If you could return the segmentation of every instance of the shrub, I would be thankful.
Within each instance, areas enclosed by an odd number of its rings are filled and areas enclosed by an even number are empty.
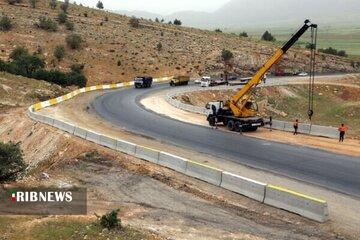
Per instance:
[[[129,21],[130,26],[134,28],[139,28],[139,19],[135,17],[132,17]]]
[[[78,49],[80,48],[83,41],[80,35],[76,34],[71,34],[66,37],[66,42],[69,48],[70,47],[72,49]]]
[[[66,29],[70,31],[73,31],[74,29],[74,24],[72,22],[68,21],[66,21],[65,24]]]
[[[103,9],[104,7],[103,3],[99,0],[96,5],[97,8],[99,9]]]
[[[244,31],[238,35],[241,37],[248,37],[248,36],[247,32]]]
[[[57,0],[50,0],[49,5],[51,9],[55,9],[57,5]]]
[[[328,54],[340,56],[345,57],[347,56],[346,51],[342,50],[339,50],[338,52],[338,50],[331,47],[324,49],[319,49],[319,53],[320,52]]]
[[[58,28],[58,27],[57,23],[49,18],[47,18],[43,16],[39,18],[39,20],[38,27],[44,30],[52,32],[56,32]]]
[[[219,29],[215,29],[215,32],[222,33],[222,30],[218,28]]]
[[[15,60],[20,58],[20,56],[25,55],[29,54],[28,53],[28,50],[23,47],[19,46],[17,47],[11,52],[9,57],[11,58],[9,59]]]
[[[58,15],[58,21],[60,24],[64,24],[67,20],[67,14],[65,12],[61,11]]]
[[[3,31],[8,31],[12,28],[12,24],[10,18],[5,15],[1,17],[0,20],[0,30]]]
[[[21,3],[21,0],[7,0],[7,2],[11,5],[18,4],[16,3]]]
[[[103,215],[100,219],[100,225],[105,228],[110,229],[112,229],[120,226],[121,228],[121,220],[117,217],[119,210],[117,209],[118,210],[113,210]]]
[[[71,71],[74,72],[78,73],[82,73],[83,70],[85,66],[84,64],[75,64],[77,63],[73,64],[70,66]]]
[[[156,47],[157,47],[157,50],[160,51],[162,50],[162,46],[163,47],[161,42],[159,42]]]
[[[60,6],[61,10],[62,10],[66,13],[67,13],[69,5],[69,0],[65,0]]]
[[[62,60],[65,56],[65,47],[62,45],[58,45],[57,47],[56,45],[54,52],[54,56],[58,61]]]
[[[37,0],[29,0],[29,2],[32,8],[36,8],[36,6]]]
[[[227,62],[231,60],[234,56],[232,52],[228,50],[224,49],[223,48],[221,55],[221,57],[222,61]]]
[[[276,41],[276,39],[269,31],[265,31],[261,38],[261,40],[268,41]]]
[[[173,24],[179,26],[183,24],[182,23],[180,20],[176,19],[175,19],[173,23],[175,23]]]
[[[37,56],[36,55],[24,54],[12,62],[14,66],[13,70],[15,70],[14,74],[21,75],[29,77],[31,77],[33,73],[40,69],[44,68],[45,64],[43,60]]]
[[[23,160],[22,152],[19,146],[19,144],[15,144],[11,142],[7,143],[0,142],[0,183],[3,183],[9,181],[14,181],[19,175],[21,173],[26,169],[26,164]]]

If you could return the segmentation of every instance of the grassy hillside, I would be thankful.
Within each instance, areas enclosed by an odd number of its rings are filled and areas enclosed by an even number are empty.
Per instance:
[[[59,25],[57,32],[49,32],[36,27],[40,17],[45,16],[56,21],[59,11],[59,3],[55,10],[49,7],[49,1],[39,0],[35,8],[30,7],[28,1],[24,1],[20,4],[11,5],[5,0],[0,0],[0,10],[12,20],[13,27],[10,31],[1,32],[0,45],[0,59],[7,60],[12,50],[17,46],[24,46],[32,52],[39,52],[45,60],[47,69],[55,68],[67,72],[72,63],[85,63],[84,73],[88,79],[88,85],[123,81],[127,81],[137,75],[147,75],[158,76],[178,74],[190,74],[194,76],[198,75],[219,73],[222,69],[222,64],[219,57],[221,50],[225,48],[231,50],[235,56],[235,68],[246,76],[254,72],[273,53],[277,46],[271,43],[267,43],[231,35],[153,22],[142,19],[138,28],[130,27],[129,22],[130,18],[115,14],[74,5],[70,5],[68,12],[68,20],[75,24],[73,33],[79,34],[84,41],[80,49],[76,50],[66,47],[65,38],[72,32],[66,29],[64,25]],[[322,55],[317,65],[317,72],[350,71],[358,71],[352,65],[350,59],[327,55]],[[306,71],[309,52],[295,46],[287,55],[286,60],[282,62],[286,67]],[[54,50],[57,45],[65,45],[65,58],[59,62],[53,55]],[[158,48],[160,42],[162,47]]]

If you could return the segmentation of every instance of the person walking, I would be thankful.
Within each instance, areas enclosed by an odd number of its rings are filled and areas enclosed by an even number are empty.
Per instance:
[[[344,123],[342,123],[338,129],[339,133],[339,142],[343,142],[344,140],[345,134],[348,129],[347,125],[346,127]]]
[[[293,125],[294,129],[294,131],[293,135],[298,135],[298,129],[299,123],[298,119],[296,119]]]
[[[217,129],[217,120],[218,122],[217,114],[217,110],[215,106],[216,105],[212,105],[212,108],[211,106],[214,118],[215,129]]]

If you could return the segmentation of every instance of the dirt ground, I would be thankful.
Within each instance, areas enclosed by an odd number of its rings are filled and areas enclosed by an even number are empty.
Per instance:
[[[27,162],[33,166],[30,174],[18,183],[23,186],[43,185],[48,186],[59,186],[65,184],[88,187],[88,215],[101,214],[110,209],[121,208],[120,216],[124,224],[151,232],[155,237],[148,239],[159,239],[163,237],[167,239],[247,239],[251,240],[268,239],[338,239],[338,237],[356,239],[354,233],[341,234],[335,227],[332,221],[322,224],[316,223],[286,212],[259,203],[242,196],[177,173],[173,171],[97,145],[70,135],[54,128],[33,122],[26,117],[23,108],[1,115],[0,139],[4,141],[20,141]],[[39,216],[38,220],[30,219],[28,224],[33,224],[39,221],[46,222],[44,218]],[[48,173],[50,177],[47,181],[39,178],[42,172]],[[12,237],[10,229],[6,229],[2,236]],[[43,158],[45,150],[48,157]]]
[[[267,182],[305,193],[311,195],[327,200],[329,206],[331,222],[324,224],[335,230],[347,235],[348,238],[357,238],[360,234],[358,227],[360,220],[356,210],[360,208],[360,202],[358,198],[354,198],[319,187],[311,185],[286,177],[237,164],[228,159],[218,159],[210,155],[200,153],[170,145],[155,139],[148,138],[127,132],[110,123],[108,123],[94,114],[89,103],[97,96],[103,94],[103,92],[94,92],[88,94],[82,95],[57,106],[41,110],[42,114],[47,114],[62,119],[80,126],[102,132],[110,136],[115,137],[153,148],[171,152],[178,155],[186,158],[190,158],[201,163],[203,163],[247,177],[263,182]],[[225,199],[232,198],[233,194],[227,191],[222,191],[220,198]],[[237,199],[234,203],[248,207],[249,199],[244,202],[238,202]],[[260,208],[261,204],[258,209],[262,214],[266,213]],[[76,114],[72,109],[77,109]]]

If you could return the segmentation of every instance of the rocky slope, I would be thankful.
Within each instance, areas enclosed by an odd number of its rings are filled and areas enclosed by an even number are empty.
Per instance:
[[[40,16],[46,16],[56,21],[60,6],[53,10],[49,8],[48,1],[39,0],[35,9],[30,7],[26,1],[16,5],[9,5],[6,0],[1,0],[0,5],[2,13],[10,17],[14,26],[9,32],[1,32],[0,45],[0,59],[7,60],[12,50],[17,46],[24,46],[32,52],[36,51],[41,53],[46,61],[48,68],[56,68],[67,71],[73,62],[85,63],[85,74],[89,80],[89,85],[122,81],[126,81],[137,75],[149,75],[158,76],[188,73],[194,76],[205,74],[215,74],[221,72],[222,64],[219,58],[221,50],[225,48],[231,50],[235,56],[234,65],[244,75],[248,75],[255,71],[274,51],[278,47],[273,44],[240,37],[233,35],[182,27],[145,20],[140,20],[140,28],[134,28],[129,25],[130,18],[120,15],[74,5],[70,5],[68,12],[68,19],[75,24],[74,33],[80,34],[85,41],[81,49],[77,50],[66,49],[65,58],[59,62],[54,58],[53,53],[56,45],[66,45],[65,38],[71,32],[60,24],[57,32],[48,32],[40,29],[35,26]],[[359,71],[353,65],[349,59],[320,54],[317,65],[317,72]],[[301,70],[307,70],[309,52],[295,46],[287,55],[282,64],[286,68]],[[157,43],[162,43],[162,50],[157,49]]]

